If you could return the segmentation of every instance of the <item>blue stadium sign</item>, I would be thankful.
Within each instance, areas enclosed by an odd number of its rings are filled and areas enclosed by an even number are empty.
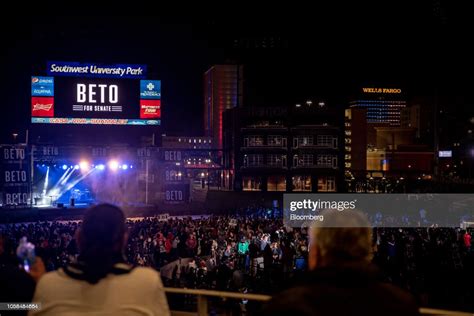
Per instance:
[[[140,98],[143,99],[161,99],[161,81],[157,80],[141,80],[140,83]]]
[[[54,78],[52,77],[33,76],[32,78],[31,93],[32,96],[37,96],[50,97],[54,96]]]
[[[147,66],[139,64],[114,64],[108,65],[93,63],[67,62],[58,61],[47,61],[47,72],[48,76],[71,76],[82,77],[105,78],[117,78],[140,79],[146,78]]]

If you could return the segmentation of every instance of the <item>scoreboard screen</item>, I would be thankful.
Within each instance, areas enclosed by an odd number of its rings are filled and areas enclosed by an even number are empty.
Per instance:
[[[140,65],[105,65],[59,62],[49,62],[48,67],[48,76],[33,76],[31,83],[31,107],[32,123],[61,124],[97,124],[120,125],[161,125],[161,81],[144,79],[146,72],[146,66]]]

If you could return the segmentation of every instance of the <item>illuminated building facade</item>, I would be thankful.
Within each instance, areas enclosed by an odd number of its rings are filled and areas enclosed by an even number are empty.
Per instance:
[[[350,108],[363,108],[367,110],[367,124],[387,124],[390,126],[401,126],[401,110],[406,107],[406,101],[402,89],[394,88],[362,88],[362,89],[358,97],[354,100],[350,102]]]
[[[182,192],[190,192],[190,197],[196,200],[193,195],[194,190],[190,189],[190,183],[199,183],[200,190],[211,187],[218,187],[220,183],[220,165],[217,151],[213,149],[212,137],[192,136],[176,136],[162,135],[160,153],[161,151],[160,170],[161,177],[164,183],[168,183],[174,186],[187,184],[186,189]]]
[[[367,121],[366,116],[367,110],[362,108],[350,108],[345,110],[345,130],[344,134],[345,162],[345,171],[352,176],[361,174],[365,175],[367,155]]]
[[[167,148],[191,149],[212,149],[212,141],[211,137],[193,136],[170,136],[162,135],[162,147]]]
[[[343,147],[343,114],[336,109],[327,108],[324,102],[286,107],[257,107],[235,108],[224,113],[224,144],[223,187],[229,190],[246,191],[318,192],[340,192],[342,188],[344,164],[342,145]]]
[[[204,132],[205,136],[212,137],[213,148],[222,148],[223,130],[222,116],[224,111],[242,105],[243,87],[243,66],[239,65],[214,65],[204,73]]]

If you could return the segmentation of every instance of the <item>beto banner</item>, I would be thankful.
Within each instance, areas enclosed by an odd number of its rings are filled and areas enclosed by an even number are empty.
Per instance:
[[[189,183],[184,183],[182,184],[166,184],[164,187],[164,203],[169,204],[176,204],[187,203],[189,202],[190,192],[190,188]]]
[[[2,204],[3,208],[23,208],[28,206],[30,202],[30,167],[29,155],[27,147],[23,145],[0,145],[1,154],[0,167],[1,180],[0,184],[2,188]]]

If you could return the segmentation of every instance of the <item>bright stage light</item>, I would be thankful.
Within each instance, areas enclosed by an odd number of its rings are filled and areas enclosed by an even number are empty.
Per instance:
[[[123,164],[122,167],[123,170],[127,170],[128,169],[128,165],[127,164]]]
[[[90,166],[88,162],[86,161],[81,161],[79,164],[79,166],[82,171],[86,171],[90,169]]]
[[[100,164],[96,166],[96,169],[100,170],[104,170],[105,169],[105,165],[101,164]]]
[[[64,164],[62,167],[63,170],[65,170],[69,167],[68,166]]]
[[[109,161],[108,165],[111,170],[115,171],[119,168],[119,164],[118,161],[114,160],[110,160],[112,161]]]
[[[75,165],[74,168],[76,170],[77,170],[81,167],[79,165]]]

